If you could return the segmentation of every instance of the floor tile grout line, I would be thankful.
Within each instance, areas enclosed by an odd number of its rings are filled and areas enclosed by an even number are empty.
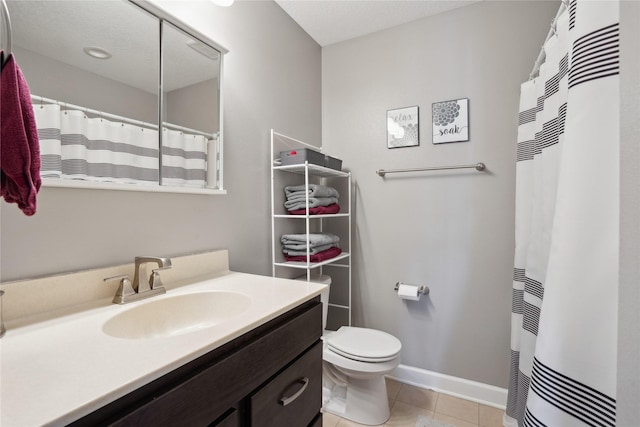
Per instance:
[[[436,394],[436,398],[433,411],[434,415],[434,417],[437,412],[437,409],[438,403],[440,396],[441,393],[440,392],[436,392],[434,391]]]
[[[480,425],[479,417],[477,423],[471,422],[467,420],[460,418],[456,416],[440,412],[434,412],[434,418],[436,413],[444,416],[452,418],[459,421],[479,427],[483,427]]]

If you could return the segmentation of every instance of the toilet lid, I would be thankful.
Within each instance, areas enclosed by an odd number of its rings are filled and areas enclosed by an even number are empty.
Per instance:
[[[385,332],[373,329],[353,327],[341,327],[338,331],[327,338],[326,341],[329,349],[338,354],[351,359],[368,362],[382,362],[394,359],[400,352],[402,346],[400,341],[395,337]]]

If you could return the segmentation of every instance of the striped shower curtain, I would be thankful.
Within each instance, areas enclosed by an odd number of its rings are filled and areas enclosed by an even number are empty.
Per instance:
[[[567,10],[558,17],[555,34],[544,44],[546,58],[538,77],[523,84],[521,90],[516,176],[516,250],[514,264],[510,383],[505,426],[614,426],[616,417],[616,387],[619,207],[619,18],[617,1],[572,0]]]
[[[100,117],[90,118],[83,111],[70,109],[63,110],[58,104],[37,104],[33,106],[40,141],[41,161],[41,177],[100,182],[111,182],[152,186],[158,186],[159,167],[158,130],[147,127],[142,127],[128,123],[104,119]],[[208,141],[205,136],[168,129],[163,127],[162,185],[180,187],[203,188],[207,185],[207,151]]]
[[[186,134],[182,131],[172,130],[165,127],[163,130],[163,147],[162,184],[169,186],[176,186],[196,188],[204,188],[207,183],[207,138],[201,135],[190,134]]]
[[[158,185],[158,131],[100,118],[88,118],[82,110],[62,110],[58,104],[37,104],[33,106],[39,135],[41,152],[41,175],[43,179],[52,178],[100,182],[113,182],[131,184]]]
[[[149,185],[157,183],[158,167],[158,135],[156,130],[149,129],[99,118],[89,118],[80,110],[66,110],[61,112],[62,178],[89,181],[145,184]]]
[[[40,145],[41,165],[40,175],[42,179],[51,178],[62,178],[62,155],[60,115],[60,106],[56,104],[41,104],[34,107],[34,115],[37,125]]]

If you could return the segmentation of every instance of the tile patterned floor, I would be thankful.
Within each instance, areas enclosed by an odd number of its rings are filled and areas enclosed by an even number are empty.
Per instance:
[[[387,379],[387,386],[391,416],[384,427],[415,427],[418,416],[422,415],[433,418],[456,427],[502,427],[503,410],[498,409],[448,395],[403,384],[393,380]],[[325,412],[323,416],[323,427],[360,427],[361,425]]]

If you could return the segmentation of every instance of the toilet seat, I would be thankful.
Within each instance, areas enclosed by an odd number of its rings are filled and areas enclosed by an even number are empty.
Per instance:
[[[343,326],[337,331],[326,338],[325,341],[329,350],[344,357],[357,361],[373,363],[380,363],[390,361],[396,358],[399,354],[401,350],[401,342],[394,336],[382,331],[367,328],[349,327]]]

